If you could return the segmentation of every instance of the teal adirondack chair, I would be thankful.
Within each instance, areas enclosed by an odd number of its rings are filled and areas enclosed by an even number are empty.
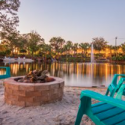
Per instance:
[[[121,81],[125,79],[121,79],[120,79],[118,83],[117,84],[118,78],[119,77],[124,77],[125,78],[125,74],[115,74],[111,83],[108,87],[108,88],[105,95],[109,96],[108,95],[111,97],[114,97],[115,93],[117,92],[124,81]],[[123,94],[124,96],[125,94],[125,90]]]
[[[115,93],[113,88],[113,94],[116,93],[116,94],[115,98],[106,95],[102,95],[98,93],[88,90],[83,91],[81,92],[80,101],[81,101],[78,112],[76,120],[75,125],[80,125],[81,120],[83,115],[85,115],[85,114],[97,125],[125,125],[125,101],[122,101],[122,96],[124,93],[125,88],[125,84],[122,83],[125,81],[124,77],[123,79],[122,77],[119,82],[119,84],[120,85],[116,86],[117,93],[116,91]],[[91,99],[95,99],[101,102],[99,102],[95,104],[91,104]],[[111,92],[112,94],[112,91]]]
[[[10,71],[10,67],[0,67],[0,69],[6,69],[6,74],[4,75],[0,75],[0,79],[10,78],[9,77],[11,76]]]

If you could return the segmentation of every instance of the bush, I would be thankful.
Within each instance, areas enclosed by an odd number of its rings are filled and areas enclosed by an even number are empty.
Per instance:
[[[46,57],[48,58],[52,58],[51,54],[47,54]]]
[[[8,48],[5,53],[7,54],[5,55],[10,55],[11,53],[11,52]]]
[[[6,56],[6,52],[0,52],[0,56]]]
[[[125,61],[125,56],[118,55],[120,56],[113,56],[112,59],[114,61]]]
[[[22,49],[21,48],[20,53],[26,53],[28,52],[24,49]]]
[[[66,57],[68,58],[64,57],[62,57],[61,56],[60,61],[67,62],[84,62],[88,61],[86,62],[90,61],[90,58],[86,58],[76,57]]]

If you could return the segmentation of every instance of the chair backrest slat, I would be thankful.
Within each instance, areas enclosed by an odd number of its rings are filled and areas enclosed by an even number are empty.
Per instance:
[[[11,76],[10,71],[10,67],[0,67],[0,69],[6,69],[6,74],[4,75],[0,75],[0,79],[10,78],[9,77]]]

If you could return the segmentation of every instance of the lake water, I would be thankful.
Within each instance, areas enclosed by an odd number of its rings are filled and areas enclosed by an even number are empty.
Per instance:
[[[11,69],[11,75],[14,76],[21,76],[27,74],[29,71],[37,69],[38,70],[43,69],[43,70],[47,69],[52,76],[57,76],[63,78],[65,81],[65,85],[68,86],[74,86],[87,87],[104,85],[107,86],[110,84],[114,74],[125,74],[125,65],[119,65],[104,63],[92,63],[94,64],[88,63],[60,63],[44,64],[40,63],[24,64],[20,64],[16,63],[12,64],[5,64],[1,63],[0,66],[9,66]],[[0,72],[0,74],[5,74],[5,70],[3,69],[1,69]]]

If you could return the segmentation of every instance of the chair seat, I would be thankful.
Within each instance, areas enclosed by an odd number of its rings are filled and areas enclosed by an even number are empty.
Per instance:
[[[93,114],[97,116],[100,120],[102,122],[107,125],[125,125],[125,110],[122,109],[111,105],[106,103],[100,102],[92,105],[92,110]]]
[[[0,79],[4,79],[9,77],[11,76],[5,75],[0,75]]]

